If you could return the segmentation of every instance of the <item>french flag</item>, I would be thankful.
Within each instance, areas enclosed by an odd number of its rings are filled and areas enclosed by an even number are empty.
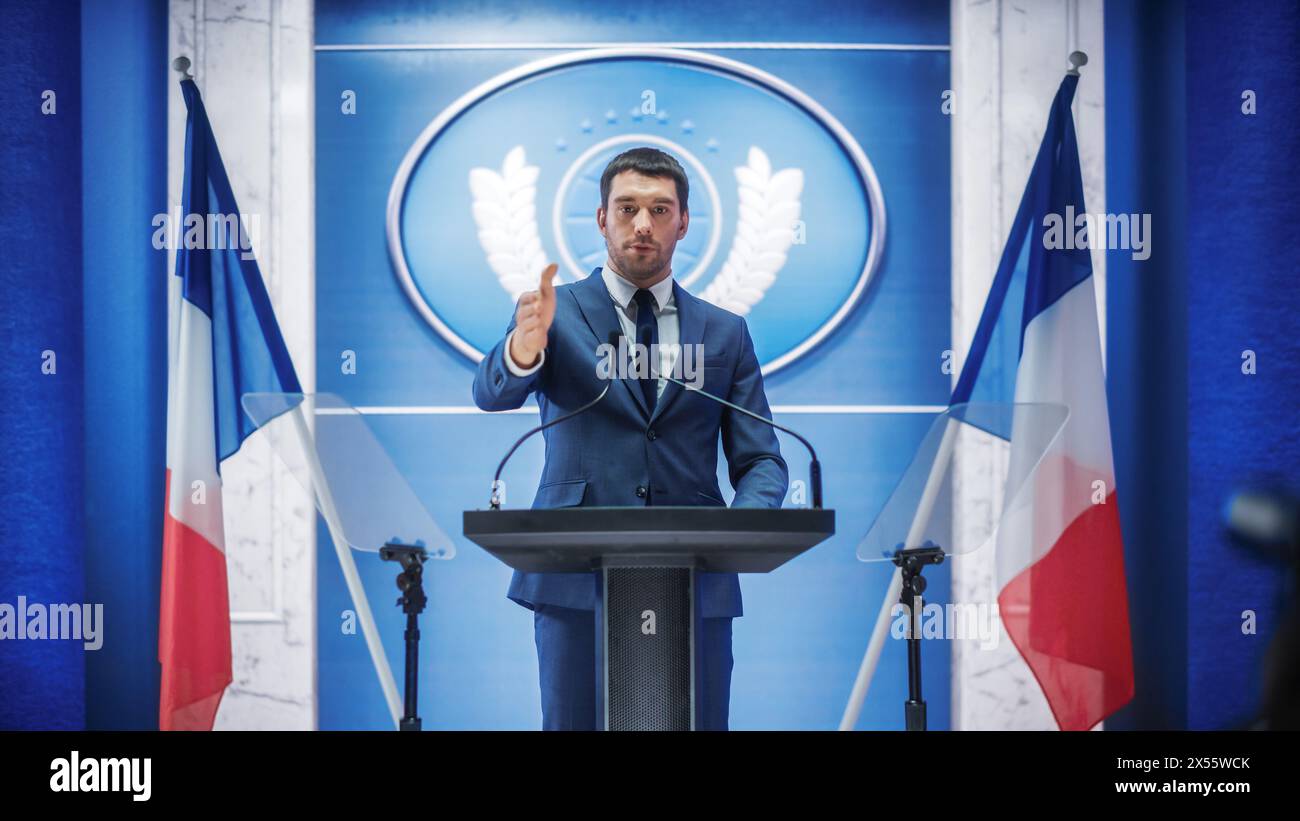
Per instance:
[[[235,453],[256,427],[239,407],[244,392],[302,392],[277,323],[256,262],[246,250],[247,222],[240,214],[197,87],[188,79],[180,83],[187,108],[182,226],[172,226],[177,250],[175,276],[169,279],[169,368],[164,529],[158,657],[162,668],[159,721],[162,730],[212,730],[220,700],[231,679],[231,639],[220,470],[222,461]]]
[[[996,564],[999,610],[1007,632],[1037,680],[1061,729],[1088,730],[1133,698],[1134,680],[1123,550],[1116,493],[1100,335],[1090,253],[1073,216],[1086,214],[1077,144],[1070,106],[1080,77],[1067,74],[1054,99],[1046,131],[951,402],[1057,403],[1069,409],[1064,427],[1040,460],[1041,444],[1024,416],[1014,416],[1008,431],[991,431],[1011,442],[1007,488],[1017,488],[1002,516],[996,542]],[[1100,238],[1106,228],[1085,223],[1087,236]]]

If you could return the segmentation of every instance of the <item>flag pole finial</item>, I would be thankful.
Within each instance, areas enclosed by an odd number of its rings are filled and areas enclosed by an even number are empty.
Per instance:
[[[1070,63],[1070,68],[1067,73],[1074,76],[1079,76],[1079,69],[1088,63],[1088,58],[1087,54],[1081,51],[1072,51],[1069,55],[1068,59]]]
[[[191,66],[191,62],[188,57],[182,55],[175,58],[172,62],[172,68],[181,74],[181,80],[193,79],[193,75],[189,74],[189,70]]]

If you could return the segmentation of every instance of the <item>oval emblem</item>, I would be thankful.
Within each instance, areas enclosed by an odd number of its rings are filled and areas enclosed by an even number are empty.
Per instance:
[[[427,126],[405,155],[390,189],[387,213],[387,243],[397,278],[419,312],[450,345],[476,363],[502,336],[518,295],[534,287],[546,262],[560,262],[560,281],[577,281],[605,261],[605,245],[595,223],[601,170],[619,152],[642,144],[660,148],[679,158],[690,180],[690,228],[672,258],[674,278],[695,295],[746,317],[765,375],[794,362],[832,332],[856,306],[881,258],[885,227],[884,197],[870,162],[845,127],[806,94],[767,72],[727,58],[684,50],[623,48],[576,52],[536,61],[492,78],[454,102]]]

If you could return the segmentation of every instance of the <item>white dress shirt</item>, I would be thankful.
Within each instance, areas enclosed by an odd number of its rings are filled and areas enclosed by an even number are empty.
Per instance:
[[[660,373],[670,373],[679,341],[679,321],[672,288],[673,278],[671,274],[648,289],[654,299],[658,330],[658,340],[661,354]],[[639,286],[618,274],[607,258],[601,270],[601,275],[618,317],[622,331],[629,341],[636,341],[636,323],[638,308],[634,298]],[[529,368],[519,368],[514,362],[509,353],[512,330],[506,341],[503,352],[506,366],[513,375],[521,377],[530,375],[538,370],[545,361],[545,349],[541,354],[537,363]],[[657,380],[657,395],[661,396],[667,382],[661,378]]]

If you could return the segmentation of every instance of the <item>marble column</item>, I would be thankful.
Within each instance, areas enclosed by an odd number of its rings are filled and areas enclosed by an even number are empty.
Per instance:
[[[952,126],[953,210],[952,336],[955,347],[954,384],[960,372],[1046,124],[1050,104],[1069,64],[1067,56],[1076,49],[1089,55],[1073,104],[1087,208],[1092,213],[1105,211],[1105,173],[1103,0],[953,0],[951,7],[952,79],[955,103]],[[952,641],[952,714],[954,729],[1053,729],[1057,726],[1034,678],[998,620],[996,648],[972,639]],[[953,473],[955,541],[977,543],[992,530],[993,519],[1001,509],[1006,445],[991,437],[971,435],[959,442]],[[989,605],[996,601],[994,557],[991,547],[953,559],[952,580],[954,602]],[[1105,251],[1093,248],[1092,257],[1103,341],[1105,332]]]
[[[184,55],[193,62],[191,71],[202,94],[241,212],[257,216],[261,225],[254,248],[274,309],[304,390],[314,392],[315,362],[314,295],[314,106],[313,4],[308,0],[170,0],[169,60]],[[233,681],[223,699],[216,722],[217,729],[315,729],[317,722],[315,578],[315,514],[311,499],[275,454],[266,432],[258,432],[223,467],[223,497],[232,625]],[[169,95],[169,208],[178,207],[182,183],[185,107],[177,82]]]

